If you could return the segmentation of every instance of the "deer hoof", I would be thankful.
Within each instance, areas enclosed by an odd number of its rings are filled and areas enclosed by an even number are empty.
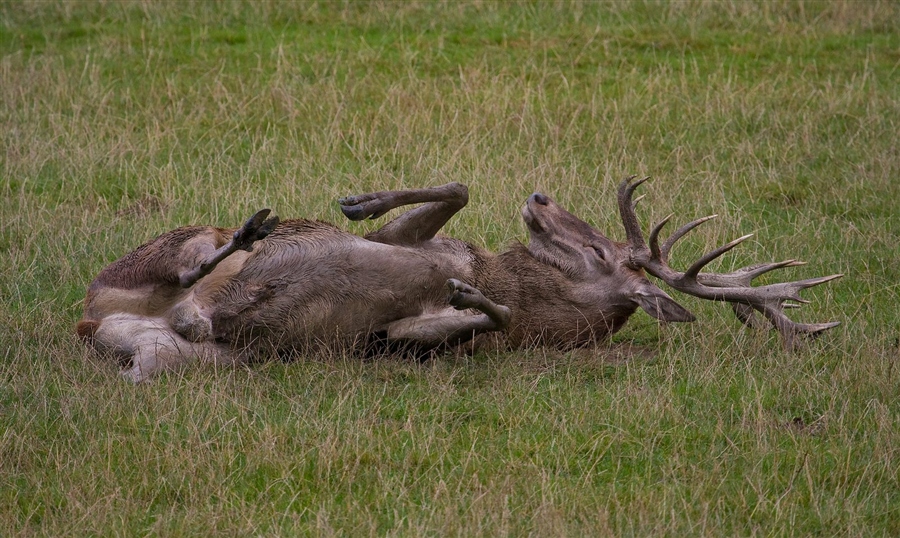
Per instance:
[[[374,219],[384,215],[391,207],[385,208],[383,201],[379,199],[373,194],[342,197],[338,200],[341,210],[348,219],[354,221],[359,221],[367,218]]]
[[[450,291],[448,298],[448,303],[456,309],[461,310],[475,308],[483,302],[484,297],[480,291],[475,288],[456,279],[448,279],[447,286]]]
[[[262,209],[254,215],[239,229],[233,234],[233,241],[237,249],[251,251],[253,242],[263,239],[272,232],[279,222],[279,218],[276,216],[266,219],[272,210],[269,209]]]
[[[362,205],[344,205],[343,201],[340,201],[341,205],[341,210],[348,219],[352,221],[357,221],[364,220],[368,215]]]

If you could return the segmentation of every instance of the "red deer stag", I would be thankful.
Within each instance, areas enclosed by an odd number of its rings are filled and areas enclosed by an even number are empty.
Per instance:
[[[362,238],[326,223],[302,219],[282,221],[262,209],[237,230],[203,226],[184,227],[162,234],[102,270],[89,287],[77,333],[99,351],[119,359],[125,377],[137,383],[194,359],[235,365],[279,353],[293,353],[321,349],[349,349],[368,354],[408,352],[421,357],[468,342],[481,333],[499,333],[498,343],[509,348],[536,346],[573,348],[601,341],[619,329],[639,307],[661,321],[693,322],[694,316],[646,278],[645,270],[679,291],[706,299],[732,302],[739,317],[748,324],[754,309],[762,313],[781,333],[789,348],[797,334],[816,334],[838,324],[797,324],[785,317],[784,310],[801,302],[798,292],[842,275],[755,287],[749,285],[752,278],[776,268],[798,265],[796,260],[753,266],[727,274],[700,273],[702,267],[746,238],[739,239],[704,256],[682,274],[671,269],[666,260],[674,242],[708,218],[685,225],[660,246],[657,238],[664,222],[654,228],[646,245],[634,213],[633,190],[641,183],[627,179],[620,185],[618,202],[629,243],[615,243],[540,193],[529,196],[521,212],[530,236],[528,246],[517,244],[497,255],[460,240],[437,235],[445,223],[468,202],[467,188],[457,182],[433,188],[369,193],[340,199],[341,209],[351,221],[378,217],[395,208],[422,203]]]

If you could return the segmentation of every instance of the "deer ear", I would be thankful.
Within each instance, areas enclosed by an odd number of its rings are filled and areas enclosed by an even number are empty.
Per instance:
[[[635,294],[635,302],[651,316],[659,320],[669,322],[692,322],[696,320],[695,316],[689,311],[678,303],[663,291],[654,285],[649,283]]]

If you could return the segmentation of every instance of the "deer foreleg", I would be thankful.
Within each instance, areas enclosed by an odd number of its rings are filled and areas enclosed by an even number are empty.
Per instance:
[[[264,238],[272,232],[279,221],[278,217],[265,218],[270,214],[270,209],[263,209],[254,215],[239,229],[235,231],[231,240],[215,251],[196,267],[182,272],[179,276],[180,285],[184,288],[190,287],[214,270],[219,263],[238,250],[251,251],[253,242]]]
[[[367,239],[381,243],[397,245],[413,245],[432,239],[449,220],[454,215],[468,203],[468,191],[466,186],[458,183],[450,183],[439,187],[398,191],[382,191],[366,194],[346,197],[339,200],[343,213],[351,220],[373,219],[381,216],[392,209],[411,204],[424,203],[425,205],[406,212],[394,219],[378,230],[367,235]]]
[[[509,325],[511,313],[508,307],[494,303],[486,298],[479,290],[456,279],[450,279],[447,283],[450,292],[448,302],[456,311],[473,309],[481,313],[472,315],[450,310],[445,312],[423,315],[396,321],[388,325],[386,337],[390,341],[400,341],[411,342],[424,349],[430,349],[442,346],[452,346],[465,342],[482,333],[503,330]]]

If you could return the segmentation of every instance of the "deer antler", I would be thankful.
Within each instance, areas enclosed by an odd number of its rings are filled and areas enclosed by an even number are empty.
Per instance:
[[[751,282],[754,278],[775,269],[804,265],[803,261],[791,260],[753,265],[728,273],[701,273],[702,269],[708,264],[752,236],[752,234],[738,238],[704,255],[684,272],[678,272],[669,267],[668,256],[675,243],[692,230],[717,215],[707,216],[688,223],[679,228],[660,246],[659,234],[672,215],[665,218],[652,228],[647,246],[634,209],[638,200],[633,200],[633,194],[637,187],[650,178],[645,178],[632,183],[635,176],[630,176],[620,183],[618,194],[618,205],[630,249],[630,264],[634,269],[642,268],[676,290],[704,299],[729,302],[740,320],[747,325],[751,325],[753,310],[760,312],[781,333],[786,349],[795,348],[795,335],[815,336],[826,330],[838,326],[840,322],[809,324],[798,323],[789,319],[783,311],[789,308],[797,308],[809,302],[798,296],[801,290],[822,284],[844,276],[840,274],[795,281],[752,287]]]

